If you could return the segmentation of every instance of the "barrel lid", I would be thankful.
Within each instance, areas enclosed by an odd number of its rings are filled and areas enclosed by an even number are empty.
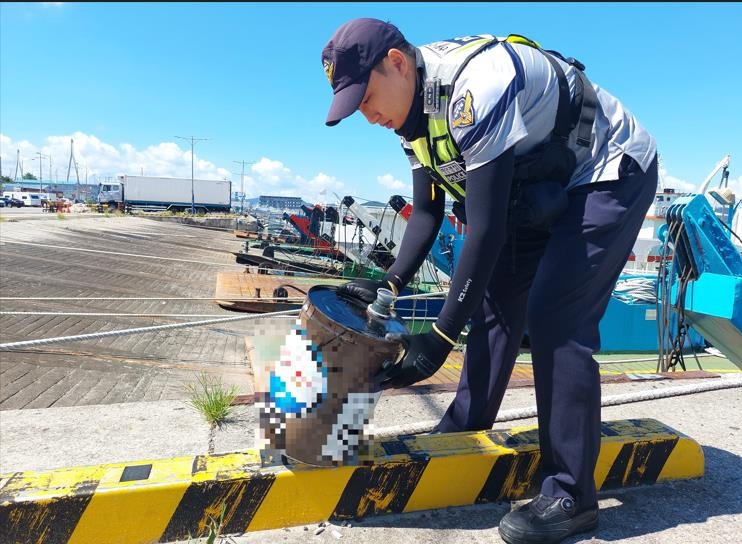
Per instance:
[[[388,318],[377,318],[367,312],[367,305],[356,299],[343,297],[338,295],[336,286],[322,285],[316,285],[308,290],[307,297],[310,303],[319,311],[332,321],[342,326],[367,336],[382,339],[387,333],[408,334],[408,330],[402,319],[395,315]]]

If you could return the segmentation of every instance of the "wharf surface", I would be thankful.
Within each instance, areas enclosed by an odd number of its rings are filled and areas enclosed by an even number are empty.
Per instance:
[[[40,471],[75,466],[235,451],[255,447],[257,416],[249,401],[236,407],[236,414],[225,427],[214,430],[188,404],[187,386],[203,371],[237,387],[244,399],[254,393],[249,343],[259,325],[249,320],[0,351],[0,474],[18,471]],[[214,230],[136,217],[91,217],[17,216],[1,213],[0,236],[0,337],[2,343],[177,323],[240,315],[221,308],[214,300],[215,278],[220,271],[242,271],[232,253],[243,244],[231,230]],[[601,524],[590,542],[653,543],[723,543],[735,541],[742,530],[742,437],[739,423],[742,390],[735,388],[605,407],[602,419],[653,417],[697,440],[705,452],[706,470],[703,478],[601,493]],[[346,526],[328,526],[320,533],[316,525],[258,532],[232,537],[226,542],[335,542],[339,538],[361,543],[392,539],[400,543],[445,542],[500,542],[497,521],[512,506],[506,502],[368,518]],[[418,387],[382,395],[373,420],[379,429],[439,418],[451,400],[460,365],[460,354],[448,360],[446,373]],[[676,373],[683,381],[652,375],[652,361],[626,365],[605,357],[603,395],[668,390],[676,386],[738,377],[722,357],[702,358],[704,373]],[[515,375],[502,407],[503,411],[535,404],[526,354]],[[496,428],[535,424],[534,418],[496,424]]]

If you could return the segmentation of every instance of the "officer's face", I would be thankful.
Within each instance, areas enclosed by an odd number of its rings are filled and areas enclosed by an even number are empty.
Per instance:
[[[383,61],[384,73],[377,70],[372,70],[364,97],[359,108],[370,124],[377,124],[389,129],[400,129],[407,117],[412,103],[415,88],[414,71],[414,63],[400,51],[392,48]]]

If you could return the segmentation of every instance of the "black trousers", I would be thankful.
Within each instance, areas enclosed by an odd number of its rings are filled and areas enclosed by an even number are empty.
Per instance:
[[[456,395],[438,426],[441,432],[491,429],[500,408],[526,326],[529,335],[533,366],[541,452],[542,494],[553,497],[573,497],[585,508],[596,504],[594,473],[600,447],[601,411],[600,375],[593,353],[600,348],[599,325],[617,280],[629,256],[647,211],[654,198],[658,178],[656,158],[645,174],[633,160],[625,155],[617,180],[594,183],[569,190],[569,207],[548,230],[518,229],[503,248],[479,309],[472,316],[461,378]]]

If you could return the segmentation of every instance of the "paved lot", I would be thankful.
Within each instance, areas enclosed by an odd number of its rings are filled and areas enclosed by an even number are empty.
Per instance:
[[[140,218],[68,216],[64,219],[8,216],[0,226],[0,342],[4,343],[187,322],[237,315],[213,303],[216,271],[241,269],[230,252],[241,246],[231,231],[212,230]],[[246,322],[237,322],[23,348],[12,352],[0,352],[0,409],[37,408],[185,398],[187,393],[183,385],[201,371],[222,375],[226,383],[236,383],[242,392],[249,392],[250,384],[244,339]],[[57,314],[53,315],[23,315],[14,312]],[[70,297],[66,300],[43,300],[49,297]]]

